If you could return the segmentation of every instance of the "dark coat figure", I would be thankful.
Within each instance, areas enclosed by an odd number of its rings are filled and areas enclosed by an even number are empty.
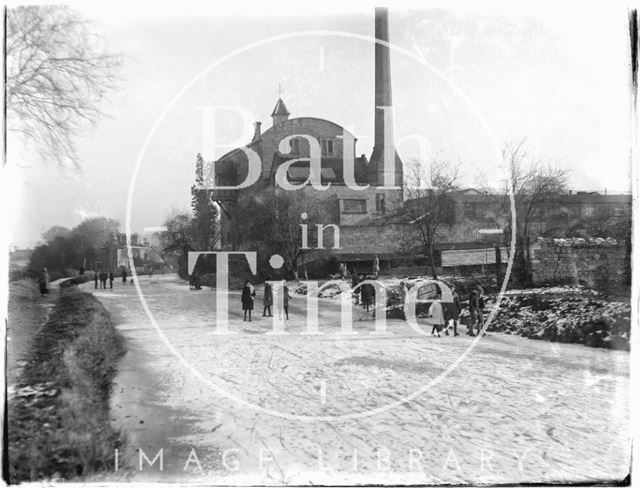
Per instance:
[[[96,290],[98,287],[98,270],[94,271],[94,286]]]
[[[459,320],[459,316],[462,310],[462,306],[461,304],[460,297],[454,287],[453,292],[452,315],[453,324],[454,328],[454,336],[459,335],[457,331],[457,327]]]
[[[289,318],[288,310],[289,306],[289,299],[291,298],[289,292],[288,286],[287,286],[285,281],[283,281],[282,294],[283,292],[283,307],[285,314],[286,319],[288,320]],[[280,318],[282,318],[282,311],[280,311]]]
[[[477,291],[474,290],[470,293],[469,298],[470,324],[469,323],[467,334],[473,336],[475,335],[473,329],[476,324],[478,324],[478,332],[480,331],[479,316],[480,309],[479,308],[479,296]]]
[[[355,304],[358,305],[360,301],[360,298],[361,288],[356,288],[359,282],[359,279],[357,274],[354,269],[352,276],[352,286],[353,294],[354,298],[355,296]]]
[[[477,289],[478,305],[477,317],[478,323],[478,335],[483,327],[484,329],[484,311],[485,307],[484,290],[479,285]]]
[[[363,308],[368,311],[373,304],[375,299],[375,289],[372,284],[366,283],[368,284],[361,285],[361,299]]]
[[[113,288],[114,275],[112,271],[110,271],[108,275],[108,277],[110,285],[110,289],[114,289]]]
[[[254,304],[255,290],[253,286],[249,280],[246,280],[244,286],[242,290],[241,300],[244,313],[244,321],[248,320],[247,319],[247,314],[248,312],[249,321],[251,321],[251,312],[253,309]]]
[[[85,268],[82,266],[80,266],[79,271],[79,275],[82,276],[85,274]]]
[[[455,289],[453,290],[452,299],[453,297],[452,305],[454,305],[450,308],[452,309],[452,314],[451,318],[455,321],[459,320],[459,316],[462,310],[462,308],[460,299],[459,295]]]
[[[272,317],[273,292],[271,284],[265,282],[264,292],[263,307],[264,305],[263,313],[263,317]]]
[[[40,294],[44,295],[49,293],[49,274],[47,268],[43,268],[43,272],[39,282]]]
[[[459,295],[453,286],[451,287],[452,293],[452,301],[446,303],[446,307],[444,307],[445,317],[447,324],[451,319],[453,322],[454,336],[460,335],[457,331],[457,327],[459,319],[459,316],[462,310],[462,307]]]
[[[125,268],[123,268],[121,272],[121,274],[122,284],[126,284],[127,280],[127,272]]]
[[[100,281],[101,287],[102,289],[106,289],[106,283],[108,276],[106,272],[105,271],[101,271],[100,274]]]

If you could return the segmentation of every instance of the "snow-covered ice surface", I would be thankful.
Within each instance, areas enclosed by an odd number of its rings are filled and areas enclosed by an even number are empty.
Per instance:
[[[389,335],[375,336],[373,320],[353,321],[353,336],[339,336],[339,300],[320,299],[320,335],[304,335],[306,297],[294,296],[290,302],[290,320],[286,322],[287,335],[269,335],[272,320],[263,318],[260,287],[252,322],[242,322],[239,292],[230,292],[230,328],[237,336],[215,335],[215,291],[189,291],[187,284],[171,276],[141,277],[141,288],[154,317],[170,344],[198,374],[241,402],[213,389],[177,359],[151,326],[133,285],[114,284],[115,290],[97,290],[96,295],[115,316],[129,349],[116,382],[112,408],[115,425],[128,433],[130,443],[120,459],[133,468],[128,475],[135,480],[184,481],[231,484],[450,483],[504,483],[611,480],[625,478],[629,467],[628,353],[569,344],[548,343],[498,334],[486,335],[460,364],[438,384],[404,404],[401,400],[429,384],[457,360],[472,343],[462,326],[460,337],[419,335],[402,321],[388,320]],[[139,470],[139,447],[150,460],[163,447],[163,470],[145,465]],[[93,282],[82,286],[93,293]]]

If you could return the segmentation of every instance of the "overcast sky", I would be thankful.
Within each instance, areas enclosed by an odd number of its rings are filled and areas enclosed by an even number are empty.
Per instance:
[[[365,6],[345,8],[333,2],[314,12],[303,12],[300,6],[222,13],[209,4],[174,2],[146,11],[132,10],[126,3],[75,7],[97,23],[96,28],[106,37],[112,50],[125,54],[120,90],[105,109],[111,116],[78,136],[82,175],[64,174],[9,146],[9,166],[2,171],[22,193],[9,201],[13,224],[12,243],[22,247],[35,245],[43,231],[54,225],[72,227],[88,216],[104,215],[117,219],[124,226],[127,197],[135,164],[154,124],[158,125],[141,160],[132,206],[133,231],[160,225],[171,210],[188,210],[196,154],[203,150],[201,106],[239,106],[268,128],[279,84],[292,117],[309,116],[325,118],[352,129],[358,139],[357,153],[370,156],[373,128],[373,44],[363,37],[373,36],[373,7]],[[423,135],[434,153],[461,163],[466,187],[475,184],[479,173],[491,174],[497,165],[496,143],[525,138],[532,154],[571,170],[571,186],[576,190],[629,191],[629,107],[627,13],[625,5],[592,7],[568,2],[563,9],[549,2],[514,5],[483,2],[483,8],[454,4],[454,11],[434,2],[431,9],[390,10],[390,42],[399,48],[392,51],[392,77],[397,139]],[[216,141],[229,143],[241,135],[241,117],[227,112],[216,120]],[[397,148],[405,160],[418,157],[417,144],[405,141]],[[338,31],[342,34],[300,35],[300,31]],[[241,52],[216,65],[217,61],[237,50]]]

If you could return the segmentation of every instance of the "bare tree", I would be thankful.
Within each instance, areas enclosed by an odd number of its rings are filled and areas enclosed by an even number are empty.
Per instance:
[[[178,261],[178,272],[179,276],[186,279],[188,276],[187,268],[188,262],[188,252],[198,250],[194,243],[194,231],[193,220],[189,213],[174,210],[166,218],[164,224],[166,229],[158,235],[161,247],[163,253],[176,256]]]
[[[109,93],[115,88],[115,74],[121,63],[120,55],[107,54],[102,39],[91,31],[92,24],[65,6],[21,6],[7,10],[6,53],[6,87],[7,129],[21,134],[25,142],[39,153],[44,161],[54,160],[62,167],[70,166],[79,170],[74,141],[75,137],[79,131],[94,123],[102,115],[101,104]]]
[[[307,237],[308,247],[313,247],[317,237],[316,224],[338,221],[334,214],[338,207],[337,198],[326,200],[304,191],[288,192],[278,191],[274,188],[265,190],[251,198],[240,203],[235,211],[241,243],[243,247],[258,251],[259,256],[268,257],[276,253],[283,257],[285,269],[298,281],[301,269],[306,276],[306,266],[305,257],[311,250],[303,247],[303,232],[301,224],[307,224]],[[333,245],[336,241],[327,238],[327,245]],[[261,262],[259,258],[259,267],[266,268]],[[306,213],[306,218],[302,218],[302,213]],[[315,250],[316,254],[322,251]]]
[[[568,170],[555,167],[540,159],[533,157],[527,148],[524,139],[517,142],[505,142],[502,152],[503,162],[502,168],[504,177],[498,192],[489,187],[485,176],[481,177],[485,190],[493,196],[499,210],[496,214],[496,222],[504,227],[506,242],[509,246],[515,232],[515,244],[514,267],[521,280],[526,282],[530,280],[529,266],[531,261],[529,241],[536,229],[534,224],[543,218],[545,209],[551,208],[567,191],[568,183]],[[512,196],[515,209],[515,229],[512,224]]]
[[[406,173],[407,184],[405,190],[407,201],[404,208],[405,215],[410,219],[410,225],[403,241],[403,247],[407,250],[417,250],[427,255],[431,276],[437,280],[435,254],[436,244],[442,227],[453,222],[455,215],[455,202],[452,198],[452,194],[456,190],[459,177],[459,166],[451,163],[436,156],[429,165],[425,165],[418,161],[413,161]]]

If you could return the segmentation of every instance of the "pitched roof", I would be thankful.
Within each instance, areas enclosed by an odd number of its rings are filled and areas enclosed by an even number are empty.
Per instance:
[[[278,98],[277,102],[273,111],[271,115],[273,116],[280,115],[290,115],[290,113],[287,108],[284,102],[281,98]]]
[[[460,189],[453,190],[452,193],[456,194],[465,195],[469,195],[484,194],[483,192],[477,189],[473,188],[458,188]]]
[[[569,195],[565,195],[563,200],[566,202],[595,203],[632,203],[632,195],[618,194],[612,194],[604,195],[594,192],[586,193],[588,192],[580,193]]]

